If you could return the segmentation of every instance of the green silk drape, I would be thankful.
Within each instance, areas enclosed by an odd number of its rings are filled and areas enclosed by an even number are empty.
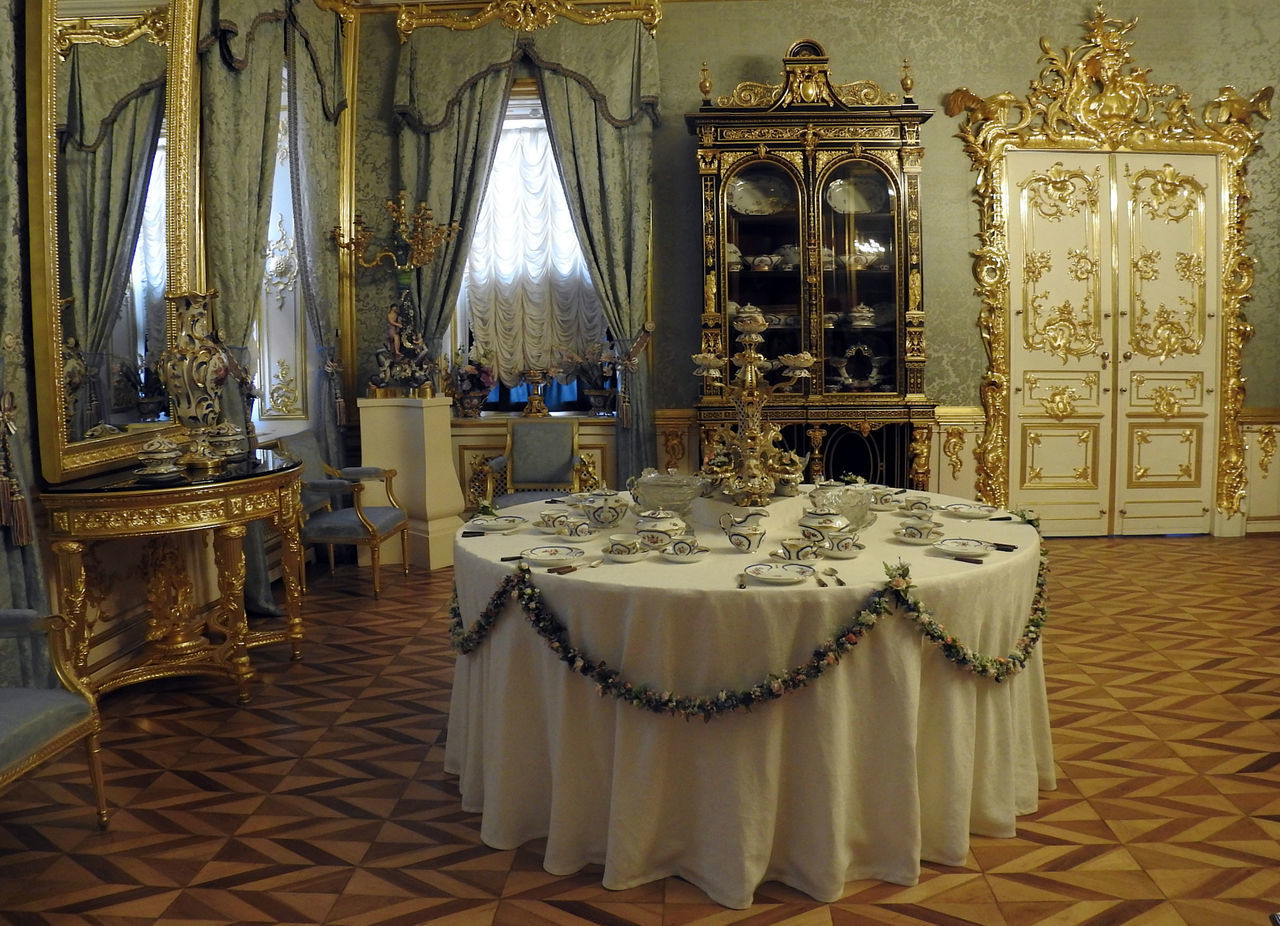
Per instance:
[[[611,332],[625,349],[642,337],[648,316],[652,135],[657,119],[657,48],[640,23],[621,21],[592,27],[565,24],[539,36],[533,56],[538,68],[550,134],[556,151],[571,213]],[[656,442],[648,363],[642,357],[624,376],[616,436],[619,479],[636,474],[656,462]]]
[[[142,38],[120,47],[74,44],[60,73],[59,99],[65,101],[59,140],[60,239],[65,256],[63,296],[71,299],[66,335],[76,337],[92,367],[107,365],[111,337],[122,308],[143,218],[144,207],[164,117],[166,49]],[[81,429],[99,422],[71,422],[70,440],[79,438]],[[136,358],[129,356],[122,360],[131,365]]]
[[[304,308],[318,356],[308,366],[311,396],[311,424],[326,460],[335,462],[341,459],[343,377],[337,358],[339,273],[331,233],[339,212],[340,164],[337,120],[346,103],[342,66],[342,39],[340,18],[308,2],[296,4],[285,36],[289,75],[289,144],[295,230]]]
[[[247,0],[214,0],[201,5],[199,52],[200,74],[200,165],[203,184],[204,234],[208,287],[220,294],[214,305],[215,326],[223,344],[247,346],[261,296],[265,245],[278,146],[282,75],[285,57],[284,28],[289,0],[264,3]]]
[[[442,339],[453,318],[466,258],[466,251],[496,147],[516,56],[516,35],[505,28],[487,28],[468,33],[431,28],[415,30],[403,47],[398,64],[395,110],[399,120],[399,149],[400,187],[408,191],[410,203],[428,202],[438,223],[458,223],[462,231],[436,252],[433,262],[416,272],[415,293],[424,342],[438,357],[442,352]]]
[[[25,128],[17,119],[24,111],[18,38],[13,25],[23,17],[22,0],[0,0],[0,227],[6,231],[0,235],[0,342],[7,346],[0,354],[0,392],[13,394],[13,408],[8,410],[0,397],[0,414],[8,420],[0,423],[0,441],[7,442],[9,475],[25,493],[30,493],[34,469],[32,449],[37,443],[30,352],[21,348],[30,343],[31,329],[26,313],[29,270],[21,232],[26,228],[27,187],[23,175],[22,142]],[[12,526],[0,526],[0,607],[29,608],[46,613],[48,609],[45,571],[38,543],[16,544]],[[17,500],[31,519],[29,496]]]

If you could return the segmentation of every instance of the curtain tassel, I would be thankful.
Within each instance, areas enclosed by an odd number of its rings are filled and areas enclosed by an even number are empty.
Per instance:
[[[14,546],[27,546],[35,540],[28,508],[11,454],[10,437],[17,433],[16,419],[16,401],[13,392],[6,392],[0,399],[0,525],[10,527],[10,541]]]
[[[7,477],[0,480],[0,522],[10,528],[10,541],[17,546],[26,546],[35,541],[29,511],[19,482],[14,477]]]

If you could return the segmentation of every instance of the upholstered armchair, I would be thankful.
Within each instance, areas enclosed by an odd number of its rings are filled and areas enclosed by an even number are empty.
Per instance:
[[[0,789],[77,742],[85,743],[90,777],[96,803],[99,826],[106,827],[108,818],[99,742],[101,724],[95,697],[70,666],[64,619],[59,616],[44,618],[27,609],[0,609]]]
[[[505,449],[501,455],[488,459],[477,468],[484,481],[483,502],[490,506],[502,507],[573,492],[597,488],[599,483],[593,464],[580,454],[577,418],[513,418],[508,421]]]

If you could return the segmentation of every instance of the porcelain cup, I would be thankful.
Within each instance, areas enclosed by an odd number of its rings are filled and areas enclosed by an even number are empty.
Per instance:
[[[926,515],[930,514],[933,509],[933,503],[931,497],[926,495],[908,495],[903,497],[901,504],[901,508],[908,511],[916,512],[920,512]]]
[[[731,545],[740,552],[751,553],[758,551],[766,532],[763,527],[733,526],[725,531]]]
[[[797,537],[783,539],[781,548],[770,554],[773,558],[788,561],[798,561],[816,559],[820,554],[820,545],[809,538]]]
[[[935,528],[930,521],[927,526],[923,526],[919,523],[904,523],[901,529],[903,537],[914,539],[925,539],[936,536],[940,538],[943,532]]]
[[[683,529],[678,534],[676,531],[654,527],[637,527],[637,534],[646,548],[659,550],[669,545],[676,536],[683,536]]]
[[[595,533],[595,527],[587,519],[579,517],[569,517],[559,524],[557,532],[563,535],[573,537],[588,537]]]
[[[828,548],[837,553],[847,553],[860,549],[859,540],[859,531],[852,529],[829,532],[825,541]]]
[[[680,535],[672,538],[670,542],[663,548],[663,552],[681,556],[690,555],[704,549],[699,543],[696,537],[692,535]]]
[[[616,555],[634,555],[644,552],[647,548],[638,535],[634,534],[614,534],[609,536],[604,552]]]
[[[536,522],[538,526],[549,528],[559,527],[566,520],[572,516],[572,511],[566,508],[552,508],[539,511],[539,516]]]

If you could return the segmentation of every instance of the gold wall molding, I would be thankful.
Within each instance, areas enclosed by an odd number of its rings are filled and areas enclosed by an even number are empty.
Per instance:
[[[397,16],[397,30],[403,42],[416,28],[437,26],[455,30],[473,30],[493,22],[499,22],[515,31],[530,32],[553,25],[561,18],[585,25],[598,25],[620,20],[640,20],[652,36],[662,18],[660,0],[644,0],[640,2],[575,2],[571,0],[491,0],[477,11],[469,12],[476,4],[465,5],[461,10],[442,10],[440,4],[432,5],[420,4],[403,6]]]
[[[59,54],[65,57],[73,44],[97,44],[113,47],[123,47],[138,39],[147,39],[162,47],[168,40],[168,11],[162,6],[135,16],[80,18],[72,20],[57,20],[54,32],[54,44]]]
[[[1247,477],[1240,417],[1244,395],[1241,353],[1253,330],[1242,311],[1253,281],[1254,258],[1247,252],[1246,229],[1249,195],[1245,180],[1245,160],[1257,150],[1261,129],[1256,123],[1269,118],[1274,89],[1266,86],[1246,98],[1233,86],[1223,86],[1217,96],[1196,109],[1189,94],[1174,84],[1157,83],[1132,61],[1129,34],[1137,21],[1109,18],[1100,3],[1087,21],[1083,44],[1057,52],[1046,37],[1040,40],[1042,69],[1024,98],[1005,91],[984,97],[962,86],[946,96],[945,112],[960,119],[958,134],[978,176],[976,187],[980,209],[979,248],[973,252],[973,271],[983,304],[978,323],[989,363],[979,388],[988,427],[976,452],[979,491],[989,502],[1007,504],[1009,484],[1010,359],[1009,355],[1010,299],[1008,220],[1010,206],[1003,192],[1008,151],[1043,149],[1204,153],[1218,156],[1224,192],[1221,299],[1222,366],[1218,391],[1221,409],[1217,439],[1218,477],[1215,503],[1228,516],[1240,513]]]

